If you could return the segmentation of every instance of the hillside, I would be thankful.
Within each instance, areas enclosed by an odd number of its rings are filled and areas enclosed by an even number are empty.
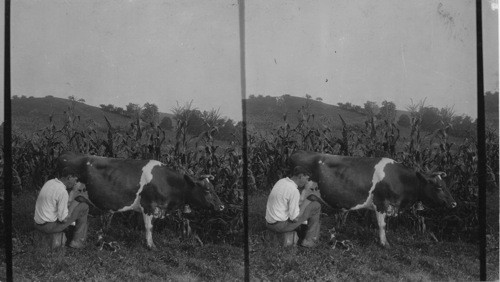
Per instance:
[[[65,112],[69,110],[70,106],[74,103],[74,114],[81,119],[81,124],[85,125],[93,121],[98,129],[102,130],[106,130],[108,126],[105,119],[105,115],[113,127],[127,128],[134,121],[130,118],[117,114],[103,111],[102,109],[82,103],[71,101],[67,99],[52,97],[46,97],[42,98],[24,98],[12,99],[12,128],[14,132],[30,133],[47,126],[50,122],[50,115],[58,126],[61,126],[66,119]],[[172,116],[169,114],[160,113],[161,117],[168,116]]]
[[[339,116],[340,114],[348,126],[360,126],[365,127],[365,122],[369,119],[366,115],[344,109],[338,106],[328,104],[318,101],[301,97],[285,96],[281,100],[276,97],[258,97],[247,100],[247,117],[248,129],[250,133],[263,132],[270,132],[276,130],[276,128],[285,123],[283,118],[286,113],[288,123],[292,126],[296,125],[298,121],[298,111],[309,102],[308,112],[314,115],[316,121],[325,124],[331,124],[333,128],[337,130],[337,134],[341,134],[342,122]],[[409,136],[411,129],[399,126],[398,127],[402,136]],[[397,110],[396,119],[403,114],[407,114],[407,111]]]
[[[342,128],[342,123],[339,114],[349,125],[358,124],[364,124],[367,118],[366,116],[355,112],[344,110],[337,106],[328,104],[318,101],[300,97],[286,96],[279,100],[275,97],[260,97],[247,100],[247,118],[248,128],[250,132],[255,131],[263,131],[275,130],[276,126],[284,123],[283,118],[286,113],[288,122],[292,125],[297,125],[297,113],[308,101],[309,105],[308,112],[314,114],[317,121],[321,121],[325,118],[330,120],[335,128]]]

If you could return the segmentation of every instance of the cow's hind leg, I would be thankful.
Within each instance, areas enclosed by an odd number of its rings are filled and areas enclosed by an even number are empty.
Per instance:
[[[101,224],[103,232],[105,232],[109,229],[114,213],[110,211],[105,213],[100,217],[101,223]]]
[[[148,248],[155,250],[156,250],[156,247],[153,241],[152,237],[153,223],[152,225],[153,215],[149,215],[142,212],[145,226],[145,231],[147,244]]]
[[[390,246],[386,238],[386,229],[385,231],[386,224],[385,220],[386,214],[378,211],[375,211],[379,228],[379,232],[380,242],[383,247],[389,248]]]

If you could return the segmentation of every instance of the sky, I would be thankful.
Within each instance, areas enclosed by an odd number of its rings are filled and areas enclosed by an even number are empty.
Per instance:
[[[378,1],[366,0],[278,1],[254,0],[246,3],[246,52],[247,94],[278,96],[285,94],[304,97],[307,93],[314,98],[321,97],[324,102],[332,104],[349,102],[361,106],[368,100],[380,103],[385,100],[394,102],[399,110],[426,98],[426,104],[440,108],[452,106],[456,114],[466,114],[477,118],[477,101],[475,1],[469,0],[410,1],[390,0]],[[485,5],[484,24],[485,91],[498,91],[498,10],[492,10],[490,5]]]
[[[171,112],[173,108],[193,101],[193,107],[203,110],[217,109],[221,115],[236,120],[242,120],[241,96],[238,5],[236,0],[190,1],[170,1],[154,0],[150,1],[80,0],[12,0],[12,95],[42,97],[49,95],[65,98],[72,95],[78,99],[83,98],[88,105],[112,104],[118,107],[124,107],[129,103],[143,105],[147,102],[156,104],[161,112]]]
[[[238,0],[187,1],[173,0],[84,0],[17,0],[11,2],[11,56],[12,95],[42,97],[49,95],[65,98],[72,96],[85,99],[89,105],[112,104],[120,108],[129,103],[143,104],[147,102],[156,104],[161,112],[170,112],[177,106],[193,101],[193,106],[201,110],[219,109],[220,115],[241,121],[241,98]],[[438,107],[452,106],[457,114],[466,114],[476,118],[476,49],[475,0],[410,1],[388,0],[381,1],[359,0],[277,1],[253,0],[245,1],[246,95],[284,95],[321,97],[324,102],[332,104],[350,102],[361,106],[368,100],[381,104],[382,100],[394,101],[399,109],[426,98],[426,104]],[[496,2],[483,1],[484,77],[486,91],[498,91],[498,8],[492,8]],[[3,17],[0,26],[3,30]]]

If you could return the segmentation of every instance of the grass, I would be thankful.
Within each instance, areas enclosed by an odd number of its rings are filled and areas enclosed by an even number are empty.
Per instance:
[[[322,221],[320,245],[313,249],[308,249],[300,247],[281,248],[268,239],[264,219],[267,195],[249,196],[250,247],[250,277],[255,280],[273,280],[293,281],[310,280],[321,281],[398,281],[403,280],[408,281],[479,280],[479,270],[478,247],[473,244],[459,241],[451,242],[444,241],[436,242],[427,234],[418,234],[404,227],[389,228],[387,235],[392,247],[388,249],[381,248],[376,241],[378,236],[376,224],[363,224],[363,220],[357,220],[356,216],[349,216],[344,227],[340,229],[337,235],[337,239],[349,239],[353,244],[353,249],[345,250],[338,248],[333,249],[328,243],[329,237],[328,230],[336,225],[333,216],[322,215]],[[498,250],[493,248],[488,253],[488,280],[498,280]]]
[[[89,218],[89,235],[87,241],[87,247],[82,250],[75,250],[68,247],[59,250],[49,251],[42,251],[35,247],[32,235],[32,219],[36,198],[36,194],[27,192],[13,197],[14,216],[13,237],[13,272],[15,281],[66,281],[81,280],[104,281],[136,281],[140,280],[151,281],[167,280],[180,281],[211,281],[215,280],[232,281],[238,281],[243,280],[244,272],[244,263],[242,243],[238,244],[230,244],[218,241],[216,237],[211,239],[198,232],[204,243],[202,247],[194,238],[181,238],[180,231],[173,227],[156,228],[153,232],[153,238],[158,249],[153,251],[146,249],[144,232],[140,227],[134,228],[132,223],[122,224],[123,220],[128,215],[121,215],[121,220],[113,219],[110,230],[105,237],[117,242],[119,247],[116,251],[100,250],[97,244],[97,230],[99,226],[99,219],[96,215]]]

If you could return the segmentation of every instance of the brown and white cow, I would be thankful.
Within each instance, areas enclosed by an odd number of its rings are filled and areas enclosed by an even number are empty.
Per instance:
[[[89,199],[99,209],[113,213],[132,210],[142,213],[145,225],[147,245],[150,248],[156,248],[152,238],[152,219],[189,204],[195,207],[206,208],[213,208],[218,211],[225,209],[214,190],[213,186],[209,181],[209,176],[204,176],[196,182],[190,177],[173,171],[157,160],[141,160],[110,158],[76,154],[71,152],[62,154],[57,160],[58,170],[67,169],[77,174],[79,181],[85,184]]]
[[[420,201],[429,206],[446,206],[452,208],[457,205],[447,188],[445,181],[441,178],[447,176],[442,172],[434,173],[430,175],[426,175],[406,167],[388,158],[351,157],[304,151],[298,151],[290,156],[290,162],[293,167],[301,166],[309,170],[312,175],[310,179],[318,183],[321,198],[330,206],[346,210],[370,209],[375,211],[379,227],[380,244],[388,247],[385,231],[385,216],[397,215],[399,210]]]

